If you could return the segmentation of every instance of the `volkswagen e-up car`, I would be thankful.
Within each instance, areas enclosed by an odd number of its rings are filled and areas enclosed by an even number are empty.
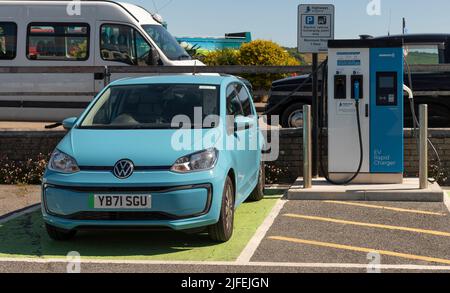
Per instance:
[[[120,80],[112,83],[98,95],[79,118],[68,118],[62,124],[70,131],[54,150],[45,173],[42,188],[42,211],[48,234],[53,240],[70,240],[78,230],[106,228],[122,229],[137,228],[170,228],[176,230],[194,230],[205,228],[213,240],[221,242],[229,240],[232,235],[235,208],[246,200],[261,200],[264,193],[264,171],[261,152],[263,141],[250,91],[241,79],[231,76],[209,76],[182,75],[178,76],[149,77]]]

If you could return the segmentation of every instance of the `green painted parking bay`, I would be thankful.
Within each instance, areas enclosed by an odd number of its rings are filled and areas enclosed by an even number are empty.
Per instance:
[[[271,195],[259,202],[253,202],[245,203],[236,210],[235,221],[235,230],[232,238],[229,242],[220,244],[210,241],[207,234],[195,234],[191,235],[180,232],[168,231],[89,231],[79,233],[75,239],[69,242],[55,242],[50,240],[46,233],[40,211],[24,215],[0,225],[0,257],[17,258],[29,257],[44,258],[65,258],[69,252],[76,251],[80,253],[83,259],[153,260],[164,261],[235,261],[263,221],[268,215],[280,196]]]

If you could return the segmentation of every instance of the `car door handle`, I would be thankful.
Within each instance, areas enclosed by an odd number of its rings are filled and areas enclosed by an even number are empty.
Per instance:
[[[104,80],[105,74],[100,72],[100,73],[98,72],[96,73],[94,73],[94,80]]]
[[[367,104],[365,104],[365,117],[368,118],[369,116],[369,105]]]

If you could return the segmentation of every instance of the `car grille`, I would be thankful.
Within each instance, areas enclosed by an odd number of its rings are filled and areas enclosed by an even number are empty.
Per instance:
[[[170,220],[175,219],[169,215],[161,213],[155,212],[81,212],[69,216],[64,218],[74,220],[97,220],[116,221],[149,220]]]

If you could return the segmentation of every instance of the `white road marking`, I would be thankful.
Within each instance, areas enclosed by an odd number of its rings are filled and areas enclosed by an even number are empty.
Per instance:
[[[81,259],[81,264],[120,264],[127,265],[131,264],[142,265],[182,265],[227,266],[253,267],[304,268],[343,269],[367,269],[368,264],[340,263],[296,263],[274,262],[250,262],[251,258],[262,240],[287,201],[280,198],[274,207],[240,255],[236,261],[169,261],[147,260],[110,260],[88,259]],[[379,265],[371,265],[371,268],[386,270],[400,270],[423,271],[450,271],[450,266],[414,265],[396,265],[383,264]],[[15,258],[0,257],[0,263],[35,263],[40,264],[63,263],[67,263],[67,258],[35,258],[31,257],[23,258],[19,257]],[[1,220],[0,224],[4,223],[26,214],[39,210],[41,206],[33,206],[31,208],[21,211]],[[445,195],[444,202],[450,212],[450,196]]]
[[[287,201],[283,199],[279,199],[275,205],[272,209],[270,213],[259,227],[249,242],[239,256],[235,262],[242,264],[250,262],[251,257],[253,256],[256,250],[270,228],[281,211]]]
[[[450,212],[450,191],[448,190],[444,190],[444,203],[446,206],[449,212]]]
[[[252,267],[270,267],[305,268],[310,268],[361,269],[367,269],[368,264],[340,263],[294,263],[272,262],[250,262],[244,263],[220,261],[215,262],[189,261],[163,261],[141,260],[104,260],[82,259],[80,264],[120,264],[127,265],[131,264],[140,265],[184,265],[225,266]],[[383,264],[379,265],[371,265],[371,269],[373,267],[386,270],[408,270],[431,271],[450,271],[450,266],[437,266],[415,265],[396,265]],[[11,263],[36,263],[40,264],[63,263],[63,264],[67,263],[67,259],[57,258],[48,259],[40,258],[0,258],[0,262]]]
[[[34,205],[36,206],[32,206],[29,208],[22,210],[19,212],[14,213],[6,218],[0,219],[0,224],[2,224],[15,219],[22,216],[39,210],[42,207],[39,205]]]

